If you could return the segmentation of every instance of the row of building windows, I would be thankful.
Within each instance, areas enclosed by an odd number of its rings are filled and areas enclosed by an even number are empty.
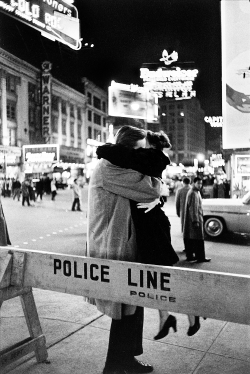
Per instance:
[[[106,103],[105,101],[101,101],[101,99],[95,96],[94,96],[89,92],[88,91],[87,96],[88,104],[95,107],[97,109],[102,110],[105,114],[106,112]]]

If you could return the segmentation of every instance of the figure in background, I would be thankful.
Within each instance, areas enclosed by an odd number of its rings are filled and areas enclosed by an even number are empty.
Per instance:
[[[218,198],[218,182],[216,178],[215,177],[213,184],[213,196],[211,197],[215,198]]]
[[[190,185],[191,181],[190,178],[186,177],[184,177],[182,181],[183,183],[183,187],[179,188],[176,194],[175,201],[176,209],[176,213],[179,218],[180,216],[181,222],[181,230],[183,234],[184,221],[185,213],[185,208],[186,198],[187,194],[191,187]],[[184,249],[185,253],[187,250],[186,246],[187,248],[186,240],[187,239],[183,238],[184,244]],[[190,257],[189,259],[187,255],[187,261],[190,261]]]
[[[29,182],[26,178],[22,183],[21,187],[22,197],[22,206],[26,205],[25,204],[25,200],[26,201],[28,206],[30,206],[30,197],[29,186]]]
[[[38,182],[37,180],[36,187],[36,195],[37,199],[39,196],[41,201],[42,201],[42,199],[44,191],[43,181],[41,177]]]
[[[80,202],[80,188],[79,183],[77,179],[74,179],[74,182],[72,186],[73,196],[73,201],[71,210],[74,211],[75,211],[75,208],[77,208],[77,211],[81,211]]]
[[[52,179],[51,182],[50,186],[51,190],[51,200],[54,201],[55,199],[56,193],[57,195],[57,190],[56,186],[55,179]]]
[[[17,196],[17,200],[20,201],[21,188],[21,184],[19,180],[17,178],[13,183],[13,199],[14,201]]]
[[[1,197],[0,199],[0,245],[3,246],[11,245],[11,244],[8,232],[7,225],[4,214],[1,201]]]

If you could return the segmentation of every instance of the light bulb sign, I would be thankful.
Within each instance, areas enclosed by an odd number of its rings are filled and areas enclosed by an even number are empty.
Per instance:
[[[221,116],[207,116],[203,118],[206,123],[209,123],[211,127],[222,127],[223,123],[223,117]]]
[[[0,11],[13,17],[36,29],[42,33],[42,35],[54,41],[57,40],[76,50],[81,48],[80,29],[78,14],[76,7],[69,3],[61,0],[0,0]]]
[[[143,81],[143,86],[150,91],[156,93],[160,98],[164,97],[168,98],[183,99],[189,99],[196,96],[196,92],[193,88],[193,83],[198,74],[198,69],[182,69],[179,66],[163,67],[158,67],[157,70],[150,70],[146,67],[142,67],[140,70],[140,77]],[[168,66],[177,61],[178,57],[178,53],[174,51],[172,54],[168,54],[165,49],[162,53],[162,58],[159,60],[164,62],[164,64]]]

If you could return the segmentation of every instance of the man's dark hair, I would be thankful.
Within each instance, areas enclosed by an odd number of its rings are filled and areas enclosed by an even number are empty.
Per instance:
[[[190,184],[191,180],[190,182],[190,178],[186,177],[184,177],[182,181],[183,181],[183,183],[187,185]]]
[[[150,145],[154,147],[155,149],[162,150],[165,148],[170,148],[171,146],[171,144],[168,136],[163,131],[155,132],[148,130],[147,133],[147,139]]]
[[[201,181],[203,180],[199,177],[195,177],[194,179],[194,183],[196,183],[197,181]]]
[[[146,131],[142,129],[135,127],[127,125],[124,125],[124,126],[120,128],[116,134],[116,143],[119,144],[132,148],[136,146],[137,141],[146,138]]]

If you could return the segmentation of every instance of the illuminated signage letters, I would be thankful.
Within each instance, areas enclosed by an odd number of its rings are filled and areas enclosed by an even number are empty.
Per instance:
[[[41,90],[42,100],[41,99],[42,107],[42,135],[44,139],[45,143],[49,143],[49,138],[51,130],[51,105],[52,95],[51,91],[52,89],[51,80],[52,80],[50,72],[52,66],[50,62],[44,62],[42,65],[42,86]]]
[[[19,20],[40,31],[42,35],[50,39],[59,41],[74,49],[81,49],[80,28],[77,9],[73,5],[61,0],[0,0],[0,10],[9,15]]]
[[[37,163],[46,162],[50,163],[55,162],[59,162],[59,145],[55,144],[49,144],[47,145],[31,145],[23,146],[23,152],[24,162],[33,163]]]
[[[221,116],[206,116],[204,119],[205,122],[210,124],[212,128],[213,127],[222,127],[223,123],[223,117]]]

